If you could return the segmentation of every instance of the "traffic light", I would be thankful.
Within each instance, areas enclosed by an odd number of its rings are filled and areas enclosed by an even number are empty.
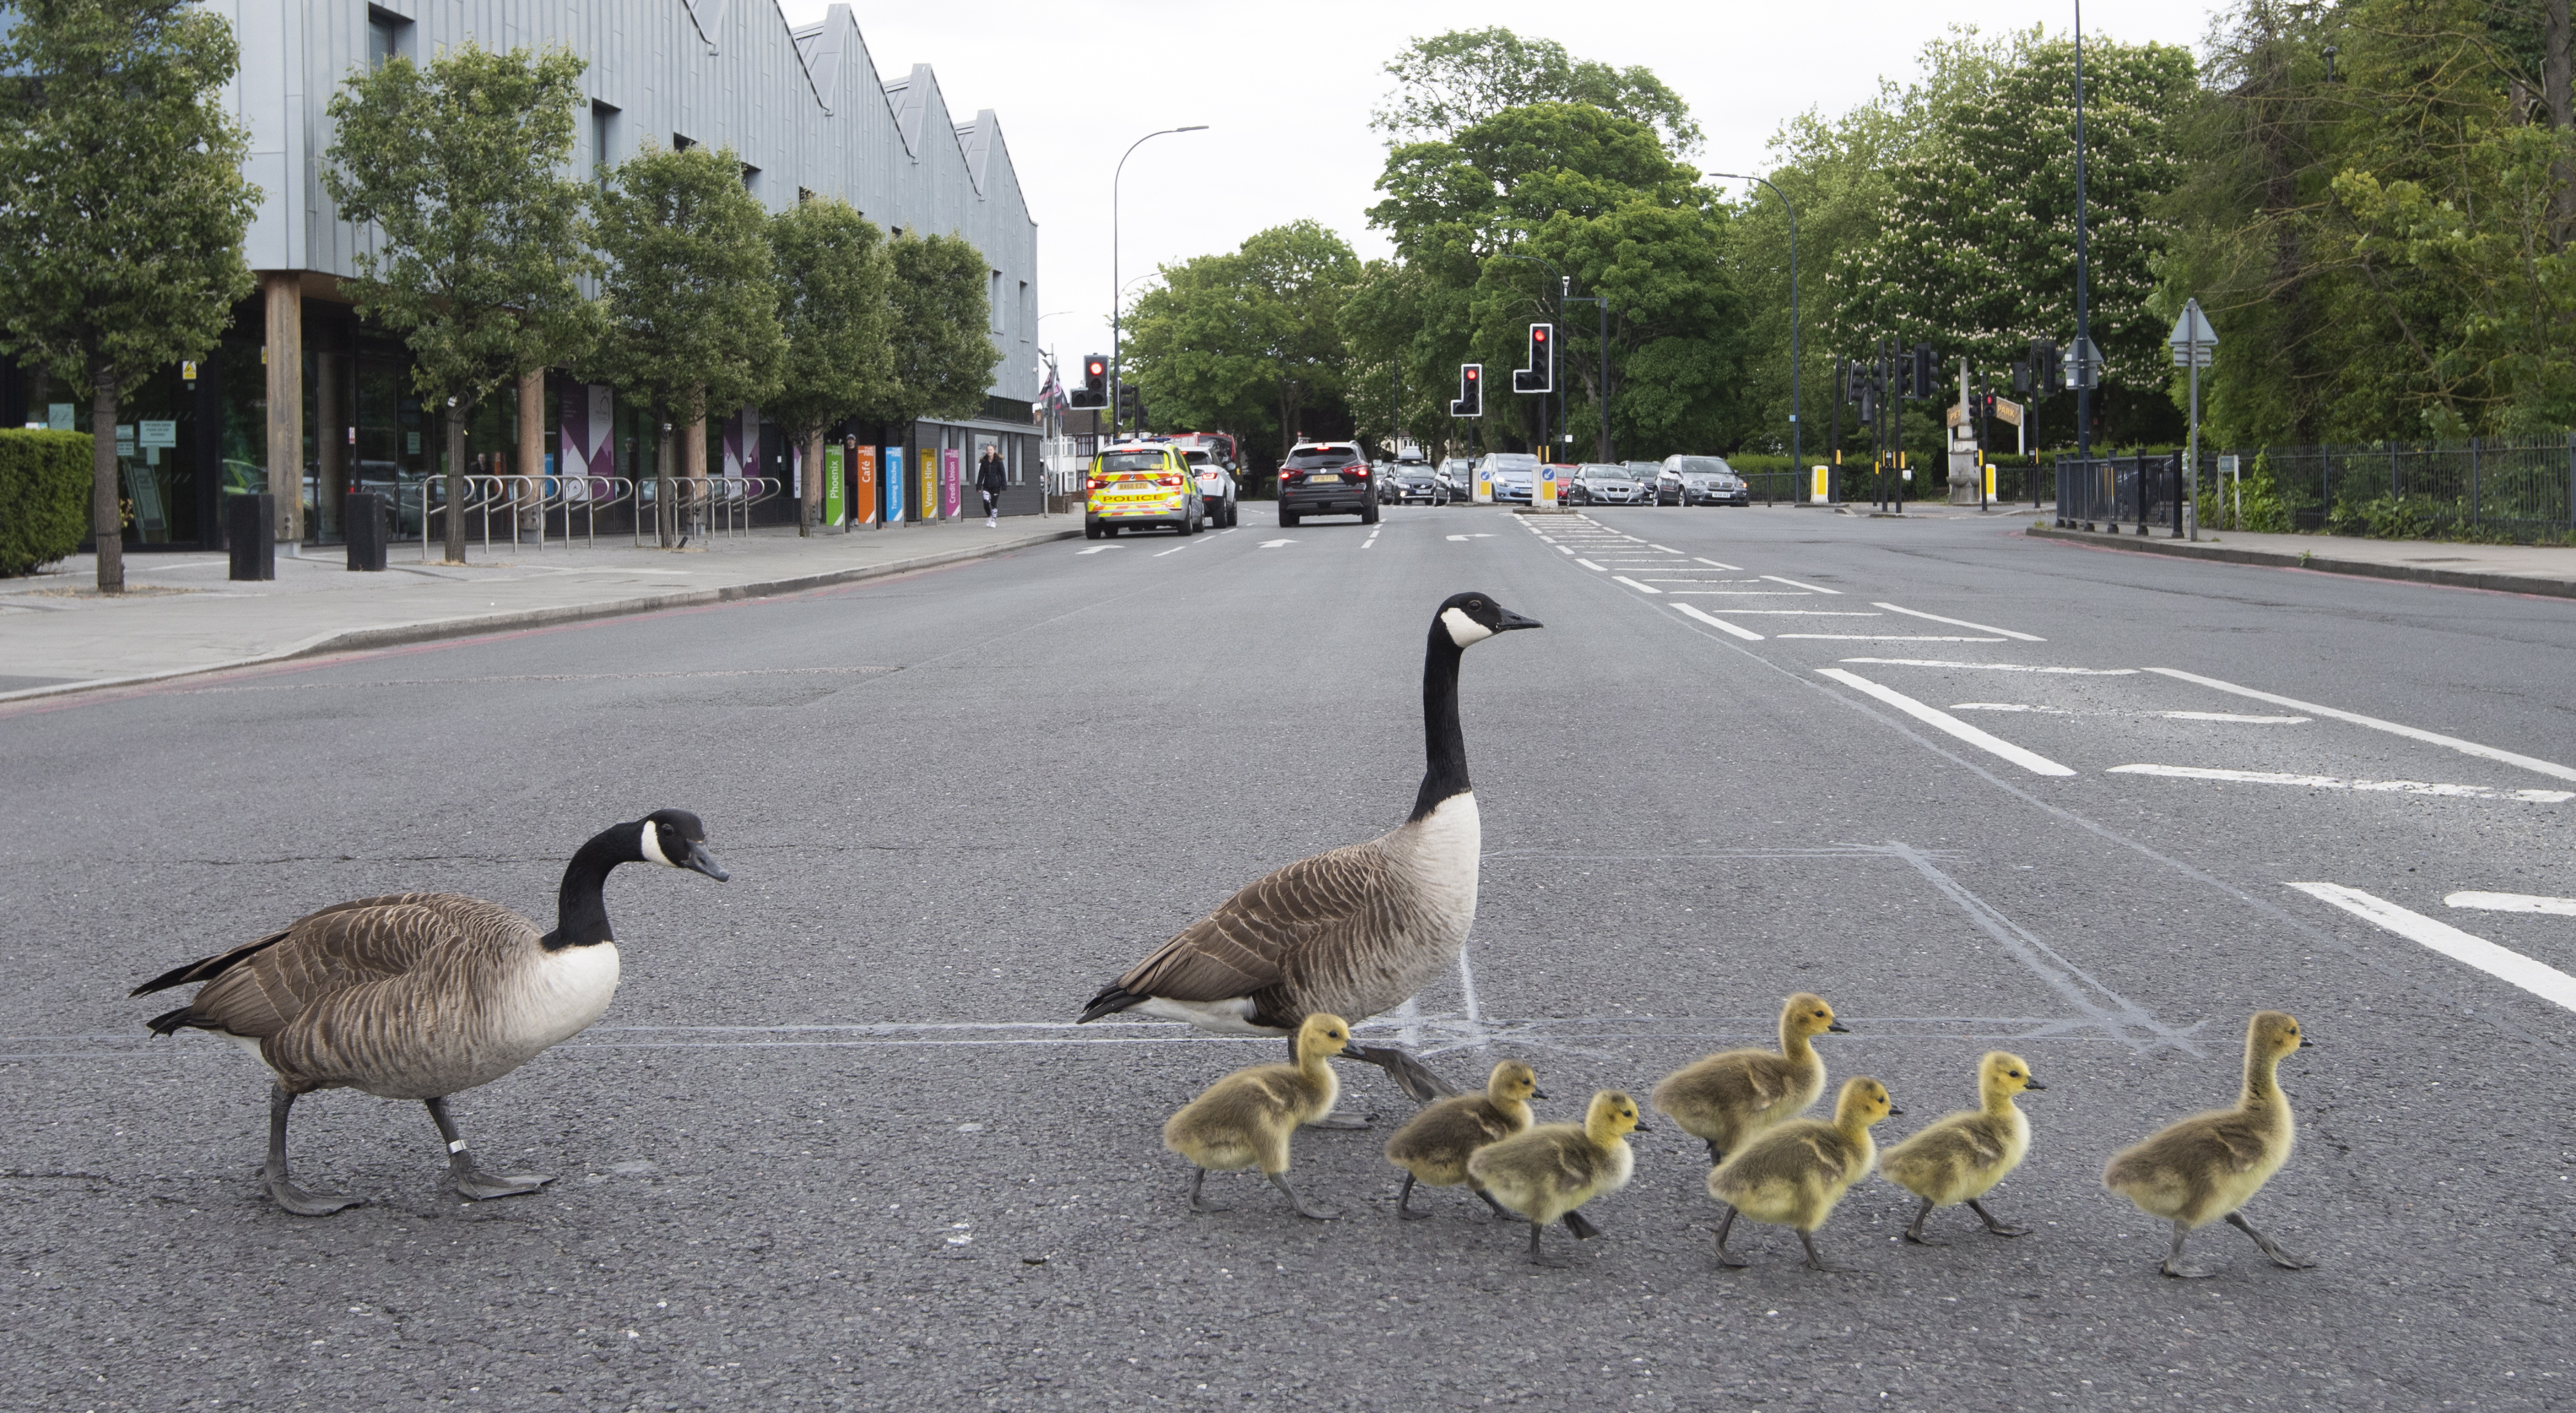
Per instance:
[[[1461,364],[1459,395],[1449,406],[1452,417],[1469,418],[1480,417],[1482,412],[1482,365],[1475,363]]]
[[[1099,409],[1108,406],[1107,379],[1108,361],[1104,355],[1092,354],[1083,359],[1081,385],[1068,398],[1068,406],[1079,409]]]
[[[2018,362],[2011,367],[2011,380],[2014,393],[2018,396],[2027,396],[2030,391],[2030,363]]]
[[[1528,366],[1513,373],[1513,389],[1516,393],[1533,394],[1553,392],[1553,325],[1548,323],[1534,323],[1529,326]]]
[[[1910,396],[1919,399],[1935,396],[1935,376],[1933,364],[1933,348],[1927,343],[1916,343],[1911,350],[1911,381]]]
[[[2053,340],[2037,337],[2031,341],[2032,374],[2035,385],[2033,391],[2039,395],[2054,395],[2066,389],[2059,349]]]
[[[1119,403],[1118,414],[1121,421],[1132,420],[1136,431],[1145,431],[1148,414],[1138,386],[1133,384],[1121,384],[1118,396]]]

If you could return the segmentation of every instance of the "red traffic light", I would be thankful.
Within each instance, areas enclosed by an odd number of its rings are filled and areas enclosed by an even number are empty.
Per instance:
[[[1544,342],[1548,337],[1548,332],[1545,326],[1535,326],[1532,330],[1532,337],[1535,341]]]
[[[1465,375],[1468,381],[1476,381],[1480,375],[1480,370],[1472,366],[1465,368]]]

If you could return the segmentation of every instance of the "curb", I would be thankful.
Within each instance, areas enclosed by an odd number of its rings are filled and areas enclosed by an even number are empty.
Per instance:
[[[2027,536],[2126,551],[2251,566],[2303,569],[2318,572],[2511,593],[2576,598],[2576,581],[2328,558],[2314,555],[2234,548],[2224,545],[2111,535],[2034,523],[2025,529]]]
[[[550,626],[657,611],[792,594],[979,559],[1080,536],[1077,528],[996,545],[983,545],[802,576],[584,604],[336,630],[267,653],[160,672],[67,682],[0,693],[0,706],[90,691],[148,684],[307,657]]]

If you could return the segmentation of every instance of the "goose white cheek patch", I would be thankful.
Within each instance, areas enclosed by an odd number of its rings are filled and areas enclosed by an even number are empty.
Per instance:
[[[1462,648],[1494,635],[1494,630],[1476,622],[1461,610],[1453,607],[1443,611],[1440,618],[1454,644]]]
[[[648,820],[641,828],[641,850],[645,859],[651,862],[665,866],[675,866],[662,849],[658,840],[658,826]]]

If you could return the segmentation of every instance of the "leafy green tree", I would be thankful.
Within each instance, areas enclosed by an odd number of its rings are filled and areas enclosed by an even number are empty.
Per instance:
[[[448,505],[461,505],[465,427],[483,400],[532,371],[581,358],[598,336],[598,314],[578,282],[599,268],[589,252],[588,185],[563,174],[572,154],[582,61],[564,49],[489,51],[469,41],[422,66],[400,56],[346,81],[327,106],[336,129],[321,180],[345,219],[378,227],[383,247],[353,256],[358,312],[403,335],[412,354],[414,386],[427,404],[444,408]],[[445,517],[448,562],[465,559],[464,520],[453,512]]]
[[[891,371],[889,344],[891,259],[877,226],[838,198],[805,200],[770,218],[770,241],[777,264],[778,320],[786,342],[776,387],[765,400],[765,410],[803,451],[807,469],[800,530],[810,524],[821,473],[823,429],[857,414],[882,395]]]
[[[986,281],[989,268],[977,247],[959,236],[906,234],[892,242],[888,333],[889,372],[870,410],[882,421],[907,422],[926,417],[962,418],[980,412],[1002,353],[988,332],[991,313]]]
[[[1547,39],[1524,39],[1505,27],[1454,31],[1416,40],[1382,68],[1397,81],[1385,105],[1374,113],[1372,122],[1395,142],[1444,139],[1513,107],[1549,102],[1587,105],[1649,125],[1676,152],[1693,151],[1703,137],[1685,102],[1642,65],[1619,69],[1599,62],[1573,59],[1562,45]]]
[[[91,392],[92,514],[100,592],[122,593],[121,513],[115,435],[123,391],[159,366],[205,355],[254,283],[240,248],[258,196],[239,176],[248,137],[222,107],[221,90],[238,67],[235,41],[223,18],[185,0],[18,0],[14,25],[0,43],[0,194],[0,339],[15,355]]]
[[[1359,261],[1342,238],[1309,219],[1253,234],[1234,252],[1162,267],[1164,285],[1137,297],[1130,319],[1129,346],[1133,379],[1161,414],[1194,426],[1223,428],[1275,440],[1284,453],[1310,413],[1340,413],[1349,375],[1339,315],[1360,274]]]
[[[672,505],[672,429],[676,421],[696,422],[713,409],[758,401],[772,386],[786,348],[767,215],[742,182],[742,165],[732,149],[670,151],[651,145],[615,169],[612,185],[597,198],[599,246],[610,264],[601,286],[606,330],[594,358],[606,381],[641,394],[652,408],[659,430],[656,459],[660,506]],[[664,514],[660,531],[666,547],[679,530]],[[689,477],[704,477],[705,467],[683,468]]]

